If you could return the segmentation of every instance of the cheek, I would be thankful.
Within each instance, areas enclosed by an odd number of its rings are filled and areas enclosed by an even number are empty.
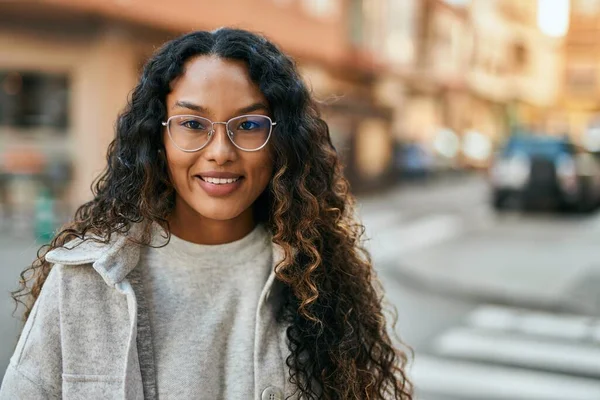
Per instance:
[[[255,169],[256,189],[261,192],[266,188],[272,178],[273,172],[273,162],[271,157],[262,157],[253,163],[255,165]]]
[[[175,186],[179,186],[183,184],[187,179],[187,171],[189,167],[193,162],[185,153],[169,151],[168,148],[166,152],[167,163],[167,167],[171,181]]]

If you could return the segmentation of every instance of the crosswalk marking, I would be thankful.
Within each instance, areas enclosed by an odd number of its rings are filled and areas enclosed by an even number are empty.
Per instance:
[[[527,311],[521,309],[489,305],[485,305],[477,308],[467,316],[466,322],[471,326],[487,329],[502,330],[510,330],[527,334],[574,340],[581,340],[594,338],[594,322],[591,317],[580,315],[565,315],[542,312]]]
[[[523,308],[494,305],[480,305],[466,315],[460,324],[444,330],[429,342],[427,354],[421,353],[417,355],[411,373],[418,393],[433,398],[471,399],[568,400],[600,399],[600,320],[585,315],[563,314],[536,311]]]
[[[569,376],[546,372],[519,370],[498,366],[493,366],[463,361],[450,360],[426,356],[418,356],[408,373],[415,385],[417,392],[425,397],[439,395],[440,398],[456,398],[477,400],[488,399],[537,400],[600,400],[600,381],[592,379]]]
[[[592,343],[564,342],[549,339],[545,340],[529,336],[507,333],[484,331],[461,327],[447,331],[434,340],[433,349],[437,355],[501,363],[530,368],[549,369],[569,373],[600,377],[600,347]]]
[[[488,305],[478,307],[467,316],[467,323],[472,326],[490,329],[510,329],[516,326],[517,318],[516,310],[511,308]]]

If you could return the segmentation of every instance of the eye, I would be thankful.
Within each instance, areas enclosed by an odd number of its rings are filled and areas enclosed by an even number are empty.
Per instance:
[[[185,120],[187,121],[182,121],[180,125],[186,128],[193,130],[206,130],[206,128],[204,124],[200,121],[196,120]]]
[[[238,130],[251,130],[259,128],[260,126],[259,124],[253,121],[248,120],[241,123],[240,124],[238,128]]]

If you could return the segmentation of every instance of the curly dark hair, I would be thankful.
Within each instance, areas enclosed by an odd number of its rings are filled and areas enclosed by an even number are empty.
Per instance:
[[[21,288],[13,293],[13,299],[26,306],[26,319],[52,267],[44,258],[47,251],[62,246],[72,239],[88,237],[88,233],[110,240],[111,234],[126,233],[135,222],[153,221],[168,229],[167,217],[173,208],[175,191],[168,178],[161,123],[166,117],[166,99],[172,81],[184,72],[186,61],[203,54],[245,62],[250,76],[267,99],[278,126],[272,138],[274,154],[274,174],[269,185],[254,206],[256,218],[270,230],[274,242],[284,249],[284,260],[275,267],[276,277],[284,286],[284,301],[277,316],[280,323],[286,323],[290,354],[286,360],[291,381],[297,388],[296,395],[306,399],[377,399],[381,398],[412,399],[412,386],[405,374],[407,354],[394,345],[387,330],[381,283],[375,276],[369,254],[363,246],[364,227],[355,219],[354,204],[326,123],[322,118],[293,61],[263,36],[239,29],[222,28],[211,32],[200,31],[187,34],[167,43],[147,62],[127,107],[118,119],[115,138],[108,147],[107,167],[92,185],[94,198],[77,209],[73,221],[63,226],[50,244],[40,247],[36,261],[21,274]],[[140,243],[149,245],[149,237],[146,233]]]

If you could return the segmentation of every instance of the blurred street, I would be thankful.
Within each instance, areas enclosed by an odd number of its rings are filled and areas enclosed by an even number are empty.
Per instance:
[[[490,193],[484,177],[477,175],[446,179],[431,186],[401,187],[374,200],[364,199],[361,210],[370,240],[368,244],[374,254],[375,261],[384,271],[400,279],[422,286],[438,289],[468,297],[483,298],[496,301],[564,310],[598,311],[598,298],[585,290],[591,282],[600,280],[600,261],[596,254],[595,233],[600,231],[600,215],[558,213],[551,211],[526,214],[518,211],[494,212],[490,205]]]
[[[600,395],[600,324],[595,318],[600,308],[600,264],[594,246],[595,236],[600,233],[600,214],[560,214],[548,212],[525,215],[513,210],[496,215],[489,206],[489,189],[484,176],[473,174],[464,174],[429,182],[404,184],[376,197],[359,197],[359,210],[366,226],[375,263],[389,300],[398,310],[397,331],[403,340],[416,351],[411,373],[422,400],[499,399],[599,399]],[[4,235],[0,243],[4,264],[0,281],[4,295],[13,289],[19,273],[32,259],[37,248],[32,242],[28,245]],[[13,347],[19,323],[10,316],[13,304],[3,301],[0,335],[5,346],[0,347],[0,368],[3,372]]]
[[[551,212],[525,215],[515,211],[497,214],[490,208],[488,187],[484,177],[473,175],[446,179],[434,184],[399,188],[377,199],[363,199],[361,210],[376,264],[390,300],[398,309],[397,333],[416,351],[412,374],[422,400],[492,399],[600,399],[600,322],[593,317],[598,314],[600,266],[593,242],[600,227],[600,216],[558,214]]]

